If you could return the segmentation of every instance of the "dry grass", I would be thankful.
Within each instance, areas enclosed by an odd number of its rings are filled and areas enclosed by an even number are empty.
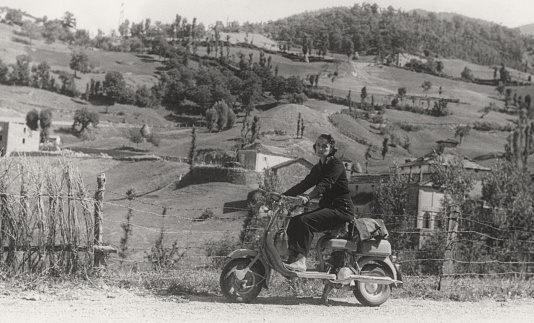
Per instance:
[[[9,275],[13,275],[28,272],[63,274],[70,274],[82,271],[91,263],[93,242],[93,204],[78,172],[66,160],[53,167],[48,163],[43,163],[31,158],[1,158],[0,163],[0,197],[1,201],[0,212],[1,217],[0,246],[10,248],[6,251],[0,248],[0,262],[1,270]],[[83,252],[78,249],[83,248],[90,252]]]

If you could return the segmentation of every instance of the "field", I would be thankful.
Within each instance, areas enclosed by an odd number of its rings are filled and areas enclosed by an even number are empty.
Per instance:
[[[397,110],[386,110],[384,116],[385,122],[396,136],[411,143],[409,150],[400,146],[392,147],[384,160],[379,152],[383,138],[379,125],[360,119],[356,120],[337,113],[346,107],[322,101],[309,99],[303,105],[283,104],[269,110],[253,112],[261,118],[262,143],[283,148],[288,154],[314,160],[311,146],[319,133],[332,133],[339,143],[340,154],[364,166],[364,155],[368,144],[375,146],[369,166],[369,173],[385,173],[394,162],[401,163],[408,158],[420,157],[432,151],[436,141],[454,137],[454,126],[484,121],[505,125],[512,123],[517,117],[496,112],[483,116],[481,110],[492,102],[501,108],[504,104],[493,87],[463,82],[376,64],[371,56],[348,63],[345,56],[335,55],[341,60],[336,78],[331,77],[336,69],[335,63],[308,63],[293,61],[278,55],[269,55],[281,76],[321,74],[319,86],[339,97],[346,97],[350,89],[352,101],[360,102],[360,90],[365,86],[368,93],[367,103],[373,98],[376,104],[389,103],[400,87],[406,87],[408,96],[423,97],[422,104],[426,105],[425,97],[456,99],[461,103],[450,103],[448,107],[453,114],[439,118]],[[97,153],[92,153],[83,157],[72,158],[72,162],[79,168],[90,191],[96,189],[96,175],[101,172],[106,173],[107,181],[104,225],[106,242],[118,247],[122,232],[121,225],[130,207],[134,210],[132,244],[132,259],[141,260],[153,244],[163,226],[166,232],[166,244],[178,240],[179,246],[192,255],[203,255],[203,244],[208,240],[237,237],[241,229],[244,210],[231,212],[223,207],[228,203],[243,202],[251,187],[221,183],[213,183],[176,188],[179,178],[187,173],[190,165],[167,161],[117,161]],[[111,106],[93,106],[84,101],[32,88],[0,85],[0,119],[23,120],[30,110],[50,108],[53,113],[52,134],[61,136],[63,149],[86,151],[95,149],[108,155],[131,154],[183,157],[188,155],[191,139],[191,128],[184,128],[172,121],[173,113],[165,108],[150,109],[118,104]],[[156,72],[162,63],[157,56],[114,53],[86,49],[89,59],[99,73],[80,74],[76,82],[78,90],[83,91],[89,79],[102,80],[107,71],[120,71],[130,85],[152,84],[157,81]],[[0,23],[0,59],[7,64],[13,64],[17,55],[26,53],[32,57],[33,63],[47,61],[54,71],[69,71],[70,53],[74,48],[59,44],[46,44],[41,40],[33,40],[31,45],[23,43],[13,32],[14,28]],[[458,154],[473,158],[503,151],[508,133],[499,131],[487,132],[472,130],[458,149]],[[197,147],[233,150],[239,137],[243,119],[241,114],[233,129],[218,133],[201,128],[197,132]],[[93,140],[83,141],[69,132],[74,112],[83,107],[99,112],[101,123],[93,132]],[[457,60],[443,60],[446,74],[458,77],[465,66],[469,66],[478,78],[493,78],[493,70],[489,67],[480,66]],[[132,129],[139,130],[145,123],[162,138],[158,148],[148,143],[132,144],[124,135]],[[305,119],[306,131],[302,140],[295,137],[298,113]],[[231,55],[252,53],[255,61],[259,58],[259,50],[231,46]],[[216,217],[225,218],[206,221],[193,221],[207,209],[211,209]],[[534,94],[531,87],[517,87],[512,90],[522,95]],[[399,124],[421,126],[419,131],[403,131]],[[126,200],[126,192],[132,188],[137,195],[133,202]],[[426,80],[432,82],[432,87],[426,94],[420,86]],[[203,56],[207,49],[200,47],[198,53]],[[480,162],[486,165],[494,163],[491,159]],[[162,217],[163,209],[167,207],[167,215]],[[441,86],[443,94],[438,93]]]

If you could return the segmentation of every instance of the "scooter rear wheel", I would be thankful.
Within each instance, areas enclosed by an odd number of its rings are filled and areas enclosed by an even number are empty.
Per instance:
[[[363,305],[372,307],[376,307],[382,304],[387,301],[391,293],[391,289],[390,285],[370,283],[365,283],[356,281],[356,285],[353,293],[358,301]],[[376,265],[366,265],[361,269],[371,276],[375,276],[388,277],[383,269]]]
[[[263,269],[259,264],[255,263],[247,270],[245,269],[251,261],[250,259],[241,258],[239,259],[233,259],[225,265],[221,273],[220,282],[221,291],[227,299],[233,302],[243,303],[247,303],[255,299],[261,291],[265,274]]]

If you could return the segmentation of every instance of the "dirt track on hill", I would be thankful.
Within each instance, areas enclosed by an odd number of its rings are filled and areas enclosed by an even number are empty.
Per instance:
[[[226,302],[223,297],[211,296],[167,296],[141,295],[130,290],[110,288],[95,290],[64,290],[50,294],[28,294],[22,293],[13,295],[5,291],[0,294],[1,322],[188,322],[330,322],[334,317],[336,322],[465,322],[530,322],[534,316],[534,299],[526,299],[505,301],[453,302],[422,300],[391,299],[378,308],[363,307],[353,298],[335,298],[330,301],[332,307],[318,306],[319,298],[260,297],[252,304],[236,304]]]

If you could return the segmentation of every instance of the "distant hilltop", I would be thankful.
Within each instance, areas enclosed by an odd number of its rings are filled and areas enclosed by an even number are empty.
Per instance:
[[[518,27],[519,31],[520,29],[521,34],[525,35],[529,35],[534,36],[534,23],[532,24],[530,24]]]

